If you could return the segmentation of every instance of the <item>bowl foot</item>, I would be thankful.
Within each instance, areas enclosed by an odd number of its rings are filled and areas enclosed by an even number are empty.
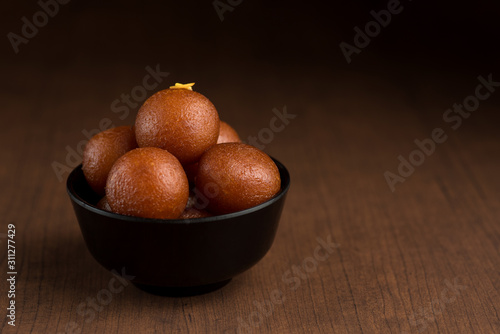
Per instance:
[[[199,295],[211,292],[221,288],[227,284],[232,280],[230,279],[224,281],[205,285],[189,287],[165,287],[155,286],[140,284],[133,283],[136,287],[142,290],[151,294],[162,296],[177,297],[182,297]]]

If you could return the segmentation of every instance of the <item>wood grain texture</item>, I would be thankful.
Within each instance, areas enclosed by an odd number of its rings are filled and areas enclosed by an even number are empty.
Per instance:
[[[250,1],[234,10],[234,21],[212,23],[219,35],[210,39],[172,37],[178,50],[160,49],[156,34],[145,38],[131,38],[154,29],[124,27],[134,47],[120,33],[104,30],[103,40],[96,37],[105,23],[117,26],[124,20],[135,18],[130,9],[125,16],[113,17],[113,8],[105,7],[96,12],[75,1],[21,51],[0,66],[4,79],[0,84],[3,126],[0,132],[0,199],[1,233],[7,234],[7,224],[16,224],[17,271],[16,294],[16,327],[7,325],[7,259],[5,235],[0,240],[0,317],[1,333],[461,333],[500,333],[500,133],[498,129],[499,88],[454,131],[443,119],[443,112],[475,92],[478,76],[491,74],[500,82],[500,73],[481,66],[480,61],[460,70],[401,61],[397,64],[376,55],[376,46],[363,52],[352,66],[334,64],[318,55],[319,63],[311,56],[304,61],[280,58],[281,54],[259,60],[259,54],[275,50],[239,41],[227,56],[206,51],[211,44],[233,41],[226,29],[245,27],[237,19],[253,6]],[[195,89],[211,99],[222,118],[234,127],[245,141],[269,126],[276,109],[296,116],[265,145],[265,151],[285,164],[291,173],[291,187],[273,247],[259,263],[216,292],[193,297],[175,298],[150,295],[129,284],[120,289],[120,284],[92,258],[84,243],[65,188],[66,172],[61,183],[51,165],[56,161],[66,166],[67,150],[77,150],[85,131],[96,129],[104,118],[116,125],[132,124],[138,107],[130,107],[128,115],[113,112],[112,102],[142,83],[149,65],[170,73],[154,90],[163,89],[174,83],[196,81]],[[397,172],[399,154],[406,158],[417,148],[413,140],[429,138],[434,128],[442,128],[448,138],[392,192],[384,178],[384,171]],[[9,30],[27,10],[12,9]],[[89,18],[95,21],[96,27],[85,28]],[[119,292],[108,294],[111,282]]]

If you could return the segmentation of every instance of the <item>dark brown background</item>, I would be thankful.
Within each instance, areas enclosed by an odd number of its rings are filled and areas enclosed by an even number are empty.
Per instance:
[[[454,131],[442,119],[444,111],[474,92],[478,76],[491,74],[500,82],[498,39],[498,6],[486,1],[464,2],[403,1],[404,10],[347,65],[338,46],[341,41],[352,43],[355,25],[361,27],[372,18],[368,12],[385,8],[387,1],[298,2],[245,0],[220,21],[210,1],[84,1],[72,0],[15,55],[6,36],[1,44],[1,116],[1,233],[7,233],[7,223],[16,224],[17,268],[17,327],[8,326],[2,311],[2,333],[62,333],[71,328],[87,333],[222,332],[235,333],[256,309],[254,302],[268,301],[273,290],[280,289],[286,298],[252,331],[275,333],[471,333],[500,332],[500,229],[499,225],[500,165],[499,96],[497,91]],[[136,107],[124,121],[111,111],[110,103],[142,82],[146,66],[157,66],[170,74],[157,89],[163,89],[176,82],[196,82],[195,89],[213,100],[222,118],[234,126],[244,139],[268,126],[274,107],[298,116],[264,149],[290,168],[292,185],[273,248],[260,263],[219,291],[197,297],[173,298],[153,296],[128,286],[90,322],[76,309],[106,286],[113,276],[95,262],[85,247],[64,186],[52,169],[52,162],[65,163],[67,145],[74,150],[83,138],[82,130],[96,129],[101,119],[108,118],[115,124],[132,124]],[[435,127],[442,127],[449,137],[393,194],[382,176],[386,170],[396,172],[399,154],[407,157],[416,147],[413,140],[428,138]],[[330,257],[307,275],[295,291],[281,279],[284,273],[314,254],[316,239],[329,237],[340,245]],[[11,31],[20,34],[22,16],[31,17],[40,7],[33,1],[3,3],[0,24],[3,37]],[[0,267],[4,275],[7,270],[5,238],[1,238]],[[1,310],[6,310],[6,280],[1,285]],[[448,286],[451,281],[461,287],[452,294]]]

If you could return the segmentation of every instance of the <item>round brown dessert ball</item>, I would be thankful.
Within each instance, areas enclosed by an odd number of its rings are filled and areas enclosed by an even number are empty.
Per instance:
[[[199,168],[196,180],[196,188],[208,199],[208,211],[218,214],[222,214],[234,212],[250,208],[265,202],[273,197],[279,192],[281,185],[279,170],[272,159],[266,154],[255,147],[241,143],[224,143],[213,146],[204,153],[199,162]]]
[[[236,131],[227,123],[223,121],[220,121],[220,125],[219,136],[216,144],[231,142],[241,142],[241,141]],[[184,169],[189,180],[190,184],[194,184],[195,180],[198,170],[198,161],[184,166]]]
[[[104,195],[106,182],[109,172],[116,160],[127,152],[137,147],[134,132],[130,126],[121,126],[106,130],[93,136],[86,145],[83,154],[82,170],[89,185],[99,195]]]
[[[139,147],[158,147],[169,151],[184,165],[196,162],[200,158],[204,151],[216,143],[219,135],[219,119],[217,111],[212,103],[202,94],[186,89],[166,89],[156,93],[146,100],[138,112],[135,124],[135,133]]]
[[[191,208],[186,208],[180,216],[179,219],[190,219],[199,218],[210,217],[211,215],[210,213],[204,210],[200,210],[193,207]]]
[[[112,212],[112,211],[107,200],[107,198],[105,195],[96,205],[99,209],[107,211]]]
[[[177,219],[185,208],[189,194],[189,187],[187,178],[179,161],[165,149],[152,148],[137,148],[127,153],[117,160],[110,171],[106,187],[106,194],[111,210],[116,213],[147,218],[170,219]]]
[[[217,144],[233,142],[241,142],[241,141],[236,131],[227,123],[223,121],[220,121],[220,125],[219,136],[217,142]]]
[[[205,210],[207,203],[202,201],[199,197],[201,195],[194,192],[190,192],[188,200],[185,208],[179,219],[185,219],[200,218],[212,216],[209,212]]]

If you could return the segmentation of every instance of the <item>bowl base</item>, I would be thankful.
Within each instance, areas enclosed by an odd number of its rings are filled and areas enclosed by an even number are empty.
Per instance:
[[[165,287],[155,286],[140,284],[133,283],[138,289],[142,290],[151,294],[162,296],[175,297],[183,297],[199,295],[207,293],[212,292],[221,288],[227,284],[232,280],[230,279],[223,281],[219,282],[205,285],[189,287]]]

